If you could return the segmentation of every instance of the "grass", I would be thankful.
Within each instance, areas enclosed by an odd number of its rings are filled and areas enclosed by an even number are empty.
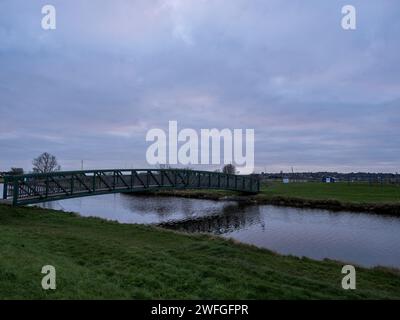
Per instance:
[[[285,184],[278,182],[261,183],[260,193],[254,199],[262,200],[266,199],[281,198],[292,199],[294,198],[308,200],[338,201],[342,203],[365,204],[391,204],[400,205],[400,185],[384,184],[352,183],[334,183],[304,182],[296,182]],[[208,189],[200,190],[192,190],[184,189],[182,190],[163,190],[157,191],[154,193],[169,195],[185,196],[189,197],[191,196],[217,199],[226,196],[235,196],[239,195],[237,192],[231,191]]]
[[[276,182],[262,185],[261,191],[261,195],[271,197],[275,196],[288,197],[295,197],[312,200],[335,200],[343,202],[356,203],[400,203],[400,185],[357,183],[330,183],[332,184],[314,182],[298,183],[293,183],[285,184]]]
[[[341,263],[330,261],[318,261],[278,255],[269,251],[206,235],[186,235],[149,226],[120,224],[95,218],[85,218],[71,214],[31,207],[12,207],[0,204],[0,298],[5,299],[211,299],[400,299],[400,275],[398,271],[380,268],[372,269],[357,268],[357,290],[342,290],[341,285]],[[41,267],[48,264],[55,266],[57,271],[57,290],[41,290]]]

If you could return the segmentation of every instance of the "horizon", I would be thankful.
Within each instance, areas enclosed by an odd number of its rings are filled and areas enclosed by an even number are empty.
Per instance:
[[[292,170],[287,171],[281,170],[283,171],[262,171],[262,170],[258,172],[256,171],[252,174],[309,174],[328,173],[341,174],[345,175],[350,174],[371,174],[392,175],[396,176],[400,174],[399,172],[379,172],[357,171],[346,172],[342,171],[290,171]],[[88,168],[80,169],[80,168],[69,170],[65,170],[61,167],[60,172],[77,171],[105,170],[122,170],[120,171],[129,170],[138,170],[142,169],[147,170],[155,169],[154,170],[162,169],[164,168],[149,167],[145,168],[145,167],[141,168],[127,167],[121,168],[123,167],[114,168],[110,167]],[[187,168],[181,167],[171,167],[166,169],[176,169],[185,170],[183,169],[192,170],[199,170],[191,167]],[[34,173],[32,169],[28,170],[23,169],[25,174]],[[221,171],[223,168],[218,168],[211,170],[204,170],[209,172],[217,171]],[[0,173],[5,173],[10,172],[10,170],[0,170]],[[15,167],[11,167],[15,169],[19,169],[21,168]]]

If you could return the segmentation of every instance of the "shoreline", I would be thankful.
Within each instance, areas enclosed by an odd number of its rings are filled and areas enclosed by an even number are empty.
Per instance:
[[[326,199],[326,200],[309,199],[296,197],[276,196],[268,196],[262,193],[255,195],[246,195],[234,194],[229,192],[219,191],[180,190],[161,190],[157,191],[149,191],[142,194],[151,194],[159,196],[171,196],[187,198],[221,201],[236,201],[243,204],[256,205],[270,205],[308,209],[322,209],[337,212],[342,211],[358,213],[370,213],[382,215],[387,215],[400,217],[400,203],[367,203],[345,202],[337,200]]]

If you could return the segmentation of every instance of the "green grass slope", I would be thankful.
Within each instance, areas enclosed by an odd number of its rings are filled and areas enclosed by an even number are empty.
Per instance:
[[[294,197],[313,200],[335,200],[343,202],[358,203],[400,203],[400,185],[380,184],[356,183],[333,183],[329,184],[325,183],[310,182],[302,183],[293,183],[285,184],[278,182],[276,183],[269,183],[261,187],[261,195],[270,196]]]

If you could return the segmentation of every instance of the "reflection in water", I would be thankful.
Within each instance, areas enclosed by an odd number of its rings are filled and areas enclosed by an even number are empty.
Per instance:
[[[156,224],[171,221],[176,221],[188,219],[193,219],[204,216],[220,214],[226,206],[235,202],[221,202],[205,200],[197,200],[182,198],[160,197],[151,197],[143,195],[117,194],[110,194],[108,195],[87,197],[64,200],[40,204],[40,206],[52,209],[77,212],[84,216],[95,216],[110,220],[115,220],[124,223],[137,223]]]
[[[179,221],[171,221],[159,224],[160,226],[171,229],[189,232],[201,232],[217,234],[219,235],[232,232],[238,230],[247,228],[253,225],[257,225],[261,227],[261,231],[265,229],[264,221],[261,219],[259,206],[248,206],[237,204],[231,204],[224,207],[218,214],[204,216],[192,219],[186,219]]]
[[[199,205],[188,199],[182,199],[177,202],[175,198],[163,197],[150,197],[143,195],[135,196],[132,202],[132,196],[128,195],[122,195],[122,205],[131,212],[136,212],[142,216],[155,213],[160,221],[169,221],[195,218],[198,216],[207,215],[220,212],[227,203],[216,203],[208,201]]]
[[[168,228],[190,232],[205,232],[236,239],[242,242],[273,250],[283,254],[289,254],[317,259],[329,258],[367,266],[382,265],[396,267],[400,267],[400,218],[365,214],[359,214],[343,212],[337,213],[321,210],[311,210],[260,205],[243,206],[233,201],[215,201],[168,197],[141,196],[124,194],[112,194],[108,195],[64,200],[41,205],[51,208],[77,212],[84,216],[95,216],[124,223],[135,223],[158,224]]]

